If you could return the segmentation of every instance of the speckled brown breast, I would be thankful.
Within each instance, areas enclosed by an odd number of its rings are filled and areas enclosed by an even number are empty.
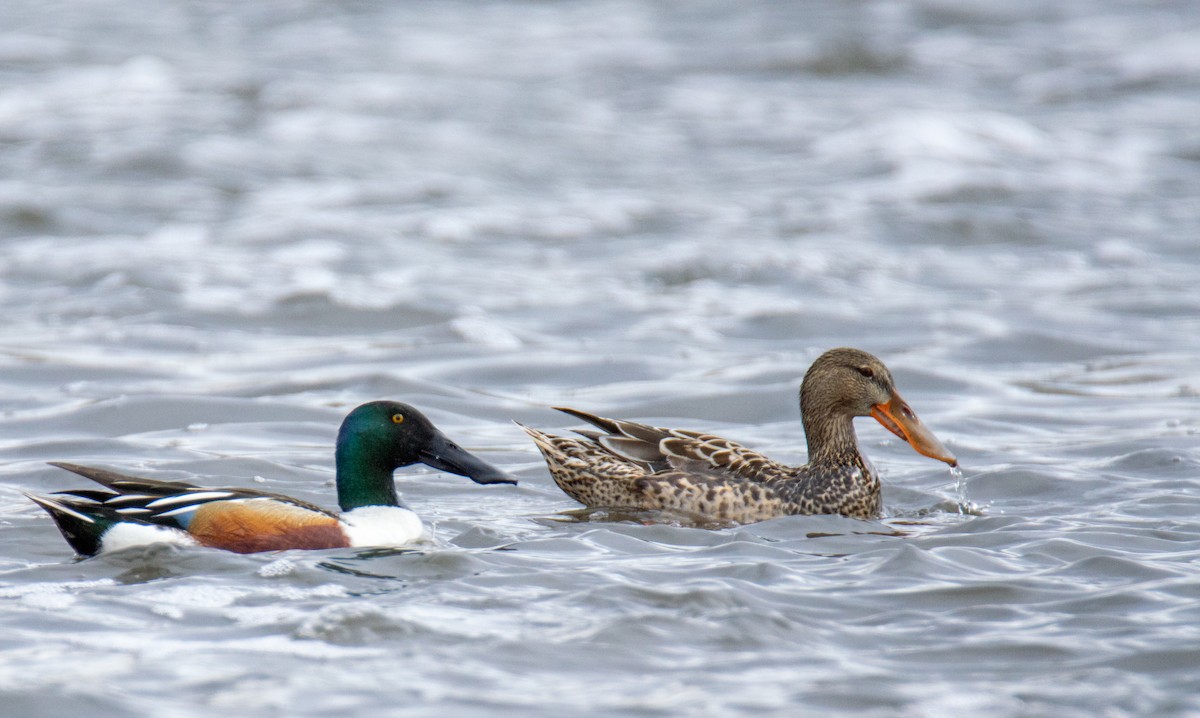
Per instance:
[[[667,510],[683,512],[719,523],[751,523],[785,515],[808,514],[835,514],[866,519],[877,517],[881,510],[881,488],[878,478],[859,456],[848,456],[829,466],[812,465],[798,468],[755,461],[751,478],[715,470],[690,472],[676,469],[657,471],[615,455],[593,441],[554,436],[526,427],[546,459],[553,480],[566,494],[589,507]]]

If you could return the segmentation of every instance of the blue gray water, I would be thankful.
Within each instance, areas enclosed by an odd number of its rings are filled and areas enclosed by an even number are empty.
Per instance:
[[[843,2],[158,2],[6,0],[0,30],[0,715],[11,716],[618,716],[1172,716],[1200,713],[1200,8],[1193,2],[946,0]],[[575,425],[550,404],[725,434],[788,461],[804,461],[795,389],[810,360],[840,344],[869,349],[889,363],[906,398],[963,462],[961,479],[860,419],[860,443],[884,475],[886,518],[793,517],[722,530],[563,514],[572,509],[513,420],[559,431]],[[79,485],[45,460],[93,463],[164,478],[261,487],[332,505],[332,437],[349,407],[385,396],[417,404],[462,444],[520,477],[520,487],[484,487],[417,467],[397,474],[405,499],[432,524],[438,545],[419,552],[293,552],[249,556],[162,547],[79,561],[26,493]]]

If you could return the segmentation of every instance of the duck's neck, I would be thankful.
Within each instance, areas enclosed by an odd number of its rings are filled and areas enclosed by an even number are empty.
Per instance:
[[[808,459],[810,464],[826,466],[833,465],[843,466],[862,463],[861,457],[851,416],[843,415],[829,415],[816,419],[806,414],[803,420],[808,448]]]
[[[375,450],[360,441],[355,441],[356,436],[339,437],[335,458],[338,499],[341,510],[347,511],[366,506],[402,506],[397,496],[393,477],[394,463],[383,451]]]

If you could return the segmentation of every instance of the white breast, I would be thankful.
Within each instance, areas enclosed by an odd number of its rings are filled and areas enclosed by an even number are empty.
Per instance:
[[[357,508],[342,514],[343,529],[352,547],[379,546],[401,546],[418,541],[427,537],[424,528],[418,516],[412,511],[406,508],[385,506],[369,506]]]
[[[199,545],[196,539],[186,532],[175,528],[140,523],[122,522],[116,524],[103,535],[101,541],[101,552],[117,551],[137,546],[144,546],[159,543],[167,543],[191,546]]]

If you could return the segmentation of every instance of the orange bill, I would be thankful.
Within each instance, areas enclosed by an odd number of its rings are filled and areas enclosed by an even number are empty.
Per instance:
[[[889,402],[872,405],[871,415],[881,424],[890,431],[906,441],[920,454],[942,461],[952,466],[957,466],[957,459],[928,428],[923,425],[919,418],[898,393],[894,392]]]

